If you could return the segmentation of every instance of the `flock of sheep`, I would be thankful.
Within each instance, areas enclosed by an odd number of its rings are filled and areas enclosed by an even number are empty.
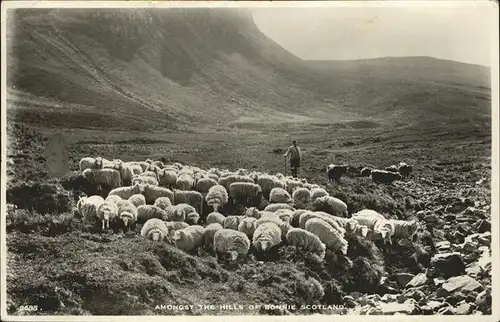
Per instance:
[[[77,206],[79,212],[85,220],[100,226],[103,231],[110,228],[110,222],[118,223],[125,232],[135,229],[136,224],[142,224],[141,236],[157,242],[167,242],[187,252],[192,252],[201,247],[213,250],[217,258],[229,256],[232,260],[246,258],[252,246],[254,252],[264,253],[282,244],[291,245],[324,258],[326,249],[346,255],[348,246],[347,236],[352,235],[373,240],[381,239],[392,244],[393,239],[410,240],[417,233],[418,222],[388,219],[373,210],[365,209],[349,216],[346,202],[328,195],[326,190],[303,179],[297,179],[279,174],[273,175],[240,169],[234,172],[212,168],[207,170],[178,163],[167,165],[160,161],[128,162],[86,157],[79,162],[82,175],[89,184],[110,190],[105,199],[99,195],[80,197]],[[240,213],[225,211],[230,204],[242,206]]]
[[[413,167],[409,165],[404,162],[400,162],[398,166],[394,165],[387,167],[383,170],[379,169],[372,169],[365,167],[358,167],[358,168],[345,165],[338,165],[330,164],[327,168],[327,172],[328,178],[330,182],[334,181],[338,182],[342,176],[348,172],[358,174],[364,177],[370,177],[374,182],[379,183],[384,183],[388,184],[394,181],[399,180],[406,178],[412,173]]]

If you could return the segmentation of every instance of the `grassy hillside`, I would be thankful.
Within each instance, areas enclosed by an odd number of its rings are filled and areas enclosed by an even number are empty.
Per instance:
[[[491,263],[479,245],[490,249],[491,211],[491,116],[488,72],[483,67],[416,57],[343,62],[305,62],[290,54],[260,32],[248,13],[223,10],[38,10],[8,11],[7,200],[11,207],[6,214],[7,248],[7,311],[13,315],[150,315],[328,314],[332,311],[307,309],[269,310],[264,305],[336,304],[346,306],[340,313],[358,314],[372,309],[370,302],[411,302],[405,314],[491,314]],[[131,233],[97,232],[73,210],[79,195],[89,187],[77,169],[81,157],[96,156],[127,161],[153,159],[201,167],[289,174],[281,153],[296,138],[304,153],[299,176],[324,187],[329,194],[345,201],[351,213],[369,207],[391,218],[417,219],[421,228],[413,244],[388,247],[359,238],[350,238],[347,257],[328,252],[323,263],[285,244],[267,259],[251,254],[247,262],[236,265],[221,264],[205,249],[190,255],[166,243],[155,243],[140,237],[141,224]],[[440,251],[438,245],[448,241],[467,267],[466,273],[481,284],[476,291],[445,293],[438,283],[443,272],[435,271],[429,259]],[[380,168],[403,161],[415,165],[412,177],[390,185],[376,184],[368,178],[348,173],[339,183],[329,183],[324,170],[330,162]],[[417,288],[406,288],[398,281],[421,273],[430,277]],[[243,310],[199,310],[198,304],[245,305]],[[187,311],[157,309],[157,305],[171,304],[194,305]],[[24,312],[21,305],[38,305],[37,312]],[[475,235],[467,246],[462,244],[464,237]],[[381,276],[388,278],[381,286]]]
[[[173,130],[200,123],[206,127],[276,122],[352,121],[370,117],[380,121],[410,125],[415,121],[443,121],[450,117],[476,121],[489,120],[489,71],[482,67],[452,62],[443,62],[428,58],[391,58],[361,61],[317,62],[303,61],[293,56],[264,35],[254,23],[249,12],[232,10],[193,8],[189,9],[135,10],[125,9],[117,10],[93,9],[77,10],[65,9],[9,10],[8,49],[8,84],[9,116],[30,124],[45,127],[130,129]],[[45,103],[35,101],[42,96]]]

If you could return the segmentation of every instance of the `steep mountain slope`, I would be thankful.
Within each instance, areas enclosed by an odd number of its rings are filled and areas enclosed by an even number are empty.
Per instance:
[[[20,9],[8,12],[8,55],[9,112],[9,116],[30,124],[45,127],[127,129],[132,130],[178,130],[190,125],[218,126],[232,123],[275,122],[324,122],[362,119],[368,117],[386,121],[408,124],[425,116],[424,121],[447,119],[451,110],[467,120],[489,118],[489,90],[482,68],[451,62],[452,69],[436,64],[431,68],[422,68],[429,60],[407,58],[413,65],[393,59],[363,62],[315,62],[303,61],[292,55],[264,35],[255,24],[250,13],[243,10],[193,8],[189,9],[78,9]],[[460,72],[464,77],[454,82]]]

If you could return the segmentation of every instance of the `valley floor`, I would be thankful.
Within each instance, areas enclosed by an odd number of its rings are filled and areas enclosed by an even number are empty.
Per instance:
[[[365,314],[368,309],[380,314],[491,314],[491,290],[490,225],[491,131],[483,127],[462,123],[447,127],[413,128],[358,128],[323,125],[305,125],[292,128],[275,126],[265,131],[235,128],[204,133],[108,133],[96,131],[74,130],[57,133],[53,130],[33,129],[9,123],[8,203],[17,201],[19,208],[33,208],[35,212],[19,209],[7,215],[7,298],[9,314],[143,315],[194,314],[287,314],[333,313],[327,310],[280,311],[261,308],[262,304],[320,304],[345,306],[336,313]],[[272,173],[287,173],[282,154],[295,138],[305,153],[299,175],[325,187],[330,194],[346,201],[351,211],[370,208],[400,219],[417,218],[424,228],[416,245],[379,249],[375,244],[360,240],[350,241],[347,260],[328,253],[324,263],[318,263],[288,247],[281,247],[272,259],[264,260],[252,258],[248,263],[232,266],[218,264],[212,255],[202,251],[193,256],[168,245],[158,245],[134,235],[97,234],[87,231],[79,218],[74,218],[69,207],[44,216],[36,213],[46,201],[43,188],[35,195],[36,182],[65,184],[78,168],[78,161],[85,156],[100,156],[125,160],[166,159],[167,163],[180,162],[204,168],[236,169],[241,168]],[[402,161],[415,165],[412,178],[389,185],[377,185],[366,178],[347,175],[339,184],[327,183],[325,168],[330,163],[344,163],[382,168]],[[196,309],[199,304],[244,305],[244,309],[233,311]],[[454,274],[466,280],[471,289],[450,287],[444,292],[442,286],[452,283]],[[161,304],[194,305],[188,312],[161,309]],[[383,289],[373,282],[379,272],[387,275],[389,286]],[[439,253],[447,254],[457,251],[459,256],[431,262],[430,258]],[[325,294],[318,294],[308,279],[314,278],[321,282]],[[38,305],[38,312],[21,311],[21,305]],[[413,287],[403,286],[415,276],[423,280]],[[465,269],[457,274],[449,272],[457,262]],[[387,307],[387,303],[399,305],[396,309]]]

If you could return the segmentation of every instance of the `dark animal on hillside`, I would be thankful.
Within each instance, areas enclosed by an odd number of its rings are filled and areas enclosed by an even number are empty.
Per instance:
[[[372,170],[369,168],[363,168],[360,173],[362,177],[369,177],[371,173]]]
[[[404,162],[400,162],[398,166],[398,171],[402,176],[403,178],[407,178],[412,172],[412,166],[407,164]]]
[[[385,168],[385,171],[394,172],[398,172],[398,167],[396,165],[392,165],[390,166]]]
[[[327,174],[329,182],[333,182],[334,181],[338,183],[340,182],[340,178],[345,174],[347,173],[347,166],[343,165],[338,165],[330,164],[327,168]]]
[[[390,184],[394,181],[397,180],[401,180],[402,178],[401,174],[388,171],[380,170],[372,170],[370,175],[373,182],[378,183]]]
[[[353,166],[349,165],[347,168],[347,172],[352,175],[355,176],[359,176],[361,171],[364,168],[361,166]]]

